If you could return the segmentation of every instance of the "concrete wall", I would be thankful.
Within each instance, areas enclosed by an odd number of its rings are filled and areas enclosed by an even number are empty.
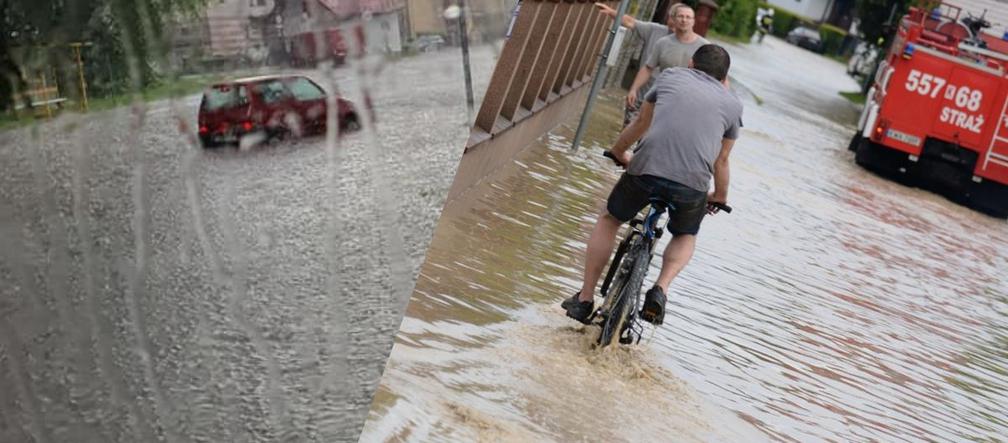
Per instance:
[[[224,0],[209,2],[206,14],[208,24],[210,44],[210,55],[225,57],[239,56],[254,47],[263,45],[263,39],[260,30],[251,24],[249,17],[253,11],[248,0]]]
[[[402,49],[402,38],[400,26],[400,17],[398,13],[373,14],[365,23],[365,28],[367,44],[367,52],[372,53],[400,52]]]
[[[829,0],[769,0],[768,2],[771,6],[778,7],[813,20],[818,20],[822,19],[827,7],[830,2]]]

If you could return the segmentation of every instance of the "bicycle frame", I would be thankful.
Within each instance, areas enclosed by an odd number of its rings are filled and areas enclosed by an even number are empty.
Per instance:
[[[645,241],[652,242],[661,235],[661,227],[656,232],[655,227],[663,214],[667,211],[670,213],[675,211],[675,206],[658,198],[651,198],[650,203],[649,210],[647,215],[644,219],[644,224],[642,231]],[[653,243],[650,245],[653,250]]]
[[[663,230],[657,227],[663,214],[667,211],[676,210],[672,204],[656,198],[652,198],[646,215],[643,219],[637,218],[631,220],[628,234],[621,242],[611,261],[600,292],[606,298],[606,302],[596,314],[601,314],[607,318],[613,314],[613,308],[627,302],[632,304],[629,316],[619,322],[624,327],[619,331],[612,331],[622,337],[623,330],[629,330],[627,337],[631,343],[635,334],[638,342],[643,331],[637,323],[636,311],[640,296],[639,288],[635,288],[633,293],[627,293],[623,291],[623,285],[627,283],[629,269],[635,266],[635,262],[623,263],[625,254],[640,247],[645,247],[649,254],[654,250],[657,239],[661,237]],[[606,333],[608,321],[604,320],[601,325],[603,330],[600,340],[612,332]],[[615,282],[616,293],[609,295],[610,285]],[[626,296],[628,300],[620,300]]]

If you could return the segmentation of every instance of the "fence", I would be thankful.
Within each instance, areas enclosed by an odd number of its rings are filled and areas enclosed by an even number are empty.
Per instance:
[[[503,47],[466,145],[455,179],[447,197],[450,202],[498,169],[531,142],[583,107],[597,60],[612,20],[600,13],[590,1],[523,0],[510,37]],[[615,7],[616,1],[604,2]]]

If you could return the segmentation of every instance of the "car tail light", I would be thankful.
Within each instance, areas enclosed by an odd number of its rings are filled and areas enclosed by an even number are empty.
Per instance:
[[[246,121],[242,123],[242,128],[246,131],[251,131],[253,127],[253,126],[252,122],[248,121]]]
[[[199,133],[201,134],[205,134],[209,132],[209,128],[208,127],[204,125],[200,125],[199,128]]]

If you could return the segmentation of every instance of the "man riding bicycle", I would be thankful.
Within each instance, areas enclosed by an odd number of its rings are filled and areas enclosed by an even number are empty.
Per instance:
[[[671,68],[661,72],[651,90],[647,93],[639,116],[622,131],[610,153],[627,168],[609,195],[606,211],[601,213],[588,241],[582,289],[561,304],[569,317],[587,324],[593,314],[595,288],[610,255],[620,226],[629,221],[656,196],[674,205],[666,229],[673,236],[664,251],[661,272],[654,286],[646,293],[641,318],[656,325],[662,324],[669,285],[692,257],[700,224],[705,214],[718,212],[712,203],[726,203],[729,182],[729,155],[741,126],[742,102],[727,88],[727,75],[731,60],[726,50],[718,45],[708,44],[696,49],[688,68]],[[636,154],[629,152],[629,146],[641,138]],[[711,178],[715,189],[708,195]]]

